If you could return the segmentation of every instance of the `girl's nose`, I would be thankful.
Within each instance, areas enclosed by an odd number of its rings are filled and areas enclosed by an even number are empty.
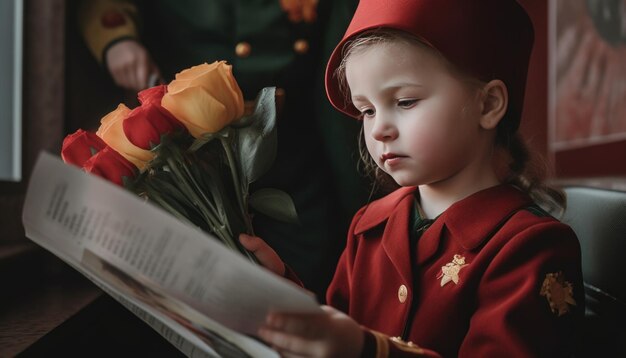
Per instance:
[[[374,121],[371,133],[372,138],[378,141],[386,141],[395,139],[398,135],[397,127],[391,122],[393,121],[388,120],[381,116],[379,116]]]

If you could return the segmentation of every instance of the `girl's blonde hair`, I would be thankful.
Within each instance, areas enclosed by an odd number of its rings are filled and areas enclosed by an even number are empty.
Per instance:
[[[502,182],[510,184],[529,194],[533,200],[551,212],[562,213],[566,205],[566,195],[561,190],[548,186],[544,182],[546,176],[547,166],[541,157],[535,153],[531,152],[519,132],[506,129],[509,127],[498,125],[495,143],[497,151],[497,171]],[[340,90],[345,97],[346,103],[351,103],[350,90],[346,81],[346,64],[349,57],[362,51],[374,45],[398,43],[410,44],[428,49],[441,59],[448,69],[462,81],[475,90],[481,90],[486,83],[465,73],[451,63],[439,52],[418,38],[405,32],[389,29],[373,29],[365,32],[349,42],[342,49],[342,59],[334,74],[337,78]],[[368,152],[365,143],[363,129],[359,137],[359,154],[361,161],[360,169],[373,180],[372,194],[386,194],[399,187],[390,176],[380,169]],[[520,116],[521,114],[508,111],[500,122],[506,121],[508,116]]]

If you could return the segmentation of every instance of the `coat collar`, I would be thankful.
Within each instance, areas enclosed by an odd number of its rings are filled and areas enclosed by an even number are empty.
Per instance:
[[[433,225],[423,234],[418,243],[418,263],[424,262],[436,252],[438,247],[442,229],[447,227],[451,237],[459,242],[460,246],[467,250],[471,250],[477,247],[487,239],[515,212],[531,204],[532,201],[528,195],[510,185],[503,184],[479,191],[455,203],[439,216]],[[377,226],[399,214],[408,216],[411,210],[406,210],[416,190],[416,187],[405,187],[397,190],[387,196],[369,204],[355,228],[354,234],[359,235]]]
[[[403,187],[398,189],[384,197],[373,202],[367,205],[363,214],[354,229],[354,234],[359,235],[377,226],[387,220],[396,209],[402,200],[408,197],[412,197],[417,188],[418,187],[413,186],[411,187]]]
[[[511,185],[501,184],[475,193],[457,202],[448,208],[443,214],[443,220],[452,237],[458,240],[464,249],[471,250],[482,244],[486,239],[490,238],[511,215],[532,203],[529,196]]]

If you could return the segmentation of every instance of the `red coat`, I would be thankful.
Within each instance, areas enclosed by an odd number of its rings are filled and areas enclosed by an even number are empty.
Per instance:
[[[533,203],[528,196],[508,185],[500,185],[476,193],[452,205],[420,237],[412,261],[409,243],[409,218],[413,209],[415,188],[403,188],[361,209],[353,219],[346,248],[340,260],[333,280],[327,292],[327,303],[345,312],[366,328],[366,354],[401,356],[419,355],[455,357],[556,357],[571,354],[575,348],[577,331],[584,312],[584,295],[582,281],[580,247],[576,236],[568,226],[529,207]],[[388,338],[401,335],[405,341],[411,341],[423,349]]]

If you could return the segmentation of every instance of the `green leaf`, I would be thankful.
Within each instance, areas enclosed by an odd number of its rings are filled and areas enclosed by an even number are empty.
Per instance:
[[[293,224],[299,224],[299,221],[293,200],[291,198],[286,192],[275,189],[265,188],[257,191],[252,194],[249,199],[249,206],[259,212],[277,220]]]
[[[255,181],[266,172],[267,172],[273,163],[276,156],[277,145],[276,122],[275,87],[268,87],[262,89],[257,98],[255,110],[253,114],[245,120],[250,125],[240,128],[235,128],[236,138],[234,142],[235,146],[235,152],[238,157],[238,161],[241,166],[241,174],[245,182],[249,184]]]

